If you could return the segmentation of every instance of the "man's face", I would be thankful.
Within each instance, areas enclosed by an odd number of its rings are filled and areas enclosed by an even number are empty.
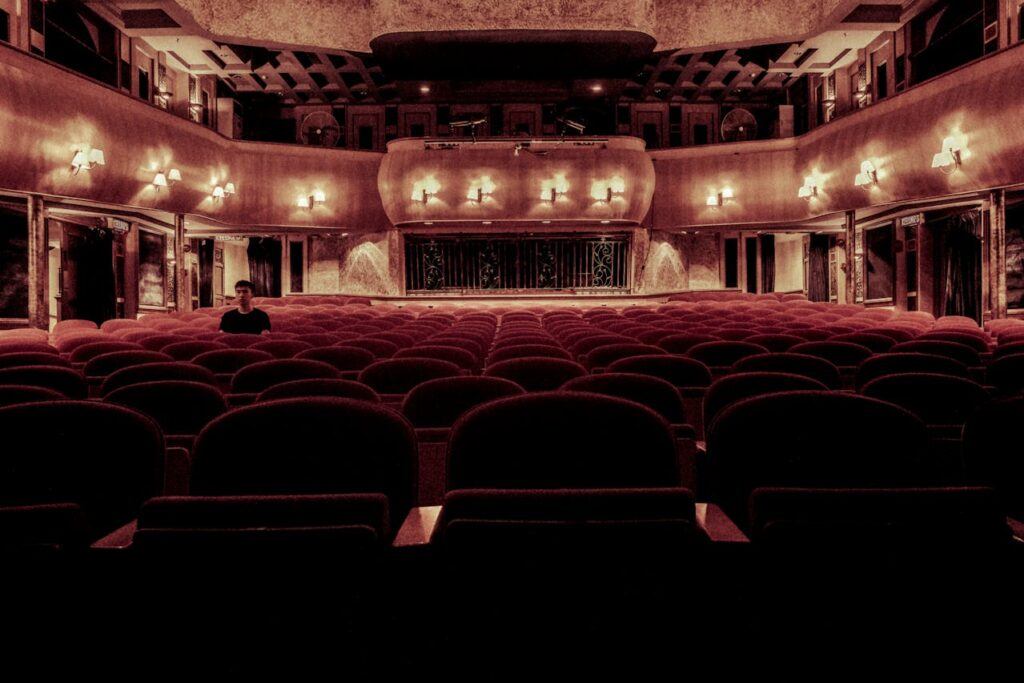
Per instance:
[[[253,296],[252,290],[247,287],[239,287],[235,289],[236,301],[239,305],[247,306],[250,304]]]

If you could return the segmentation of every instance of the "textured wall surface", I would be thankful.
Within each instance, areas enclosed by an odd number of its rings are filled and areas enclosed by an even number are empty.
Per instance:
[[[336,236],[317,235],[310,237],[309,244],[308,287],[310,292],[327,294],[340,292],[340,270],[343,238]]]
[[[775,291],[780,292],[799,291],[803,289],[804,281],[804,235],[800,234],[777,233],[775,237]]]
[[[399,295],[401,286],[402,278],[395,266],[399,259],[394,246],[398,243],[394,232],[382,232],[350,237],[339,243],[338,260],[340,267],[338,274],[339,290],[347,294],[362,295]]]
[[[720,244],[721,236],[713,233],[681,235],[681,241],[687,258],[688,280],[688,289],[692,290],[715,289],[721,289],[722,285],[720,269],[721,259]]]
[[[643,32],[657,39],[659,49],[688,48],[730,43],[761,43],[793,39],[826,27],[846,13],[835,11],[857,4],[844,0],[752,0],[748,2],[726,2],[722,0],[515,0],[509,3],[480,0],[176,0],[177,4],[194,18],[198,25],[215,36],[242,38],[266,43],[289,44],[368,52],[371,39],[382,35],[404,32],[531,29],[536,30],[627,30]]]

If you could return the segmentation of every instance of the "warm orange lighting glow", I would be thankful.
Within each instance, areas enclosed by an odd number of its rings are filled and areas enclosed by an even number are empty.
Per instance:
[[[411,196],[411,199],[425,204],[440,191],[441,185],[434,175],[430,175],[414,184]]]
[[[480,203],[491,196],[497,187],[489,175],[481,176],[478,180],[471,183],[467,194],[467,199]]]
[[[569,186],[565,173],[556,173],[553,177],[542,182],[542,187],[540,196],[542,200],[549,201],[553,203],[561,196],[563,196],[568,192]]]

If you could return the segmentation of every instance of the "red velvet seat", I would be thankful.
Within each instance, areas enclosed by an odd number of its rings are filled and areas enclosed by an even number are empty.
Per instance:
[[[714,420],[726,407],[745,399],[770,394],[789,391],[828,390],[827,386],[817,380],[801,375],[776,372],[735,372],[715,381],[704,394],[702,408],[705,431],[710,431]]]
[[[179,381],[200,382],[215,387],[219,386],[216,375],[209,369],[192,363],[170,362],[158,362],[125,367],[110,374],[104,379],[100,387],[100,396],[104,396],[117,389],[139,383],[174,380]]]
[[[317,397],[285,399],[256,404],[228,412],[207,425],[196,439],[193,454],[190,494],[204,496],[310,494],[374,493],[387,496],[392,517],[402,520],[416,499],[415,438],[411,425],[400,415],[389,409],[364,401],[339,398]]]
[[[374,390],[364,384],[352,380],[329,378],[327,379],[311,379],[295,380],[273,385],[262,392],[255,399],[256,403],[287,398],[318,397],[333,397],[367,401],[373,403],[381,403],[381,398]]]
[[[934,340],[915,340],[895,344],[889,351],[896,353],[903,353],[907,352],[946,356],[960,362],[969,367],[976,367],[982,365],[977,351],[968,346],[954,342]]]
[[[351,340],[346,340],[337,344],[342,346],[360,348],[370,351],[377,359],[391,358],[399,349],[398,345],[384,339],[364,337]]]
[[[830,389],[838,389],[841,385],[839,369],[829,361],[815,356],[786,352],[778,353],[760,354],[743,358],[731,367],[733,372],[777,372],[793,374],[809,377],[820,382]]]
[[[139,365],[162,362],[171,362],[175,360],[170,356],[161,352],[138,350],[126,350],[101,354],[93,358],[86,363],[83,372],[87,379],[94,380],[105,377],[123,368]]]
[[[928,437],[924,424],[910,412],[892,404],[852,394],[816,391],[797,391],[760,396],[739,401],[721,411],[710,427],[707,442],[707,455],[712,468],[715,493],[713,498],[741,528],[751,530],[749,511],[750,496],[755,489],[770,487],[886,488],[937,484],[953,474],[928,460]],[[855,415],[872,429],[849,429],[849,415]]]
[[[216,387],[206,383],[176,380],[165,380],[132,384],[111,391],[104,396],[104,402],[121,405],[151,417],[160,427],[167,439],[176,445],[191,446],[190,442],[204,426],[227,410],[227,404],[220,391]]]
[[[87,401],[53,401],[14,405],[0,408],[0,428],[7,436],[0,457],[0,468],[4,473],[2,484],[3,505],[35,506],[61,504],[77,505],[87,526],[83,536],[92,540],[131,521],[144,501],[161,492],[164,457],[164,442],[157,425],[147,417],[123,407]],[[22,539],[25,543],[49,539]],[[46,509],[37,509],[35,513],[46,514]]]
[[[404,358],[379,360],[361,370],[358,380],[381,394],[394,395],[404,395],[419,383],[429,380],[444,377],[454,377],[463,374],[462,369],[457,365],[448,361],[434,359]]]
[[[342,372],[349,373],[357,372],[376,360],[372,352],[360,347],[337,346],[322,348],[316,348],[303,351],[296,355],[296,359],[305,359],[326,362]]]
[[[481,365],[479,358],[469,351],[454,346],[432,345],[417,345],[405,349],[401,349],[392,357],[396,359],[405,358],[436,359],[451,362],[463,369],[474,372],[478,371]]]
[[[751,356],[766,353],[768,351],[765,347],[747,342],[737,341],[716,341],[701,343],[691,347],[686,353],[687,357],[701,362],[709,368],[727,368],[742,359]]]
[[[0,385],[24,385],[41,387],[55,390],[70,399],[85,399],[88,395],[88,386],[83,375],[73,369],[54,366],[19,366],[0,369]]]
[[[0,407],[24,403],[60,400],[64,400],[66,397],[58,391],[51,389],[42,387],[25,385],[13,385],[5,384],[0,386]]]
[[[520,345],[508,345],[495,348],[488,357],[488,365],[515,358],[532,357],[538,357],[561,358],[567,360],[571,360],[570,354],[555,344],[546,344],[540,345],[532,343]]]
[[[657,344],[661,348],[669,353],[676,354],[685,354],[693,347],[699,344],[714,342],[722,340],[718,336],[707,334],[697,334],[688,333],[677,333],[662,338]]]
[[[82,345],[78,347],[71,352],[68,357],[71,362],[77,364],[84,364],[96,356],[112,352],[130,350],[141,350],[145,347],[135,343],[120,341],[102,341]]]
[[[19,353],[40,353],[54,355],[60,355],[58,349],[45,342],[14,340],[15,339],[0,339],[0,355],[5,355]]]
[[[249,347],[253,350],[264,351],[271,354],[274,358],[281,359],[286,359],[293,358],[298,354],[304,351],[312,349],[312,345],[302,341],[296,340],[276,340],[274,341],[265,341],[254,344]]]
[[[605,368],[620,359],[637,356],[660,355],[666,353],[660,347],[635,343],[619,343],[600,346],[589,351],[580,360],[581,364],[590,369]]]
[[[169,344],[161,349],[161,352],[170,356],[175,360],[180,360],[189,361],[202,353],[231,348],[221,342],[211,341],[187,341]]]
[[[55,354],[40,352],[19,352],[15,353],[0,353],[0,368],[23,366],[24,365],[45,365],[63,367],[71,367],[71,362],[63,357]]]
[[[920,353],[911,353],[896,352],[874,355],[862,362],[857,371],[856,382],[858,389],[874,379],[882,376],[906,373],[921,373],[942,374],[966,379],[969,375],[969,370],[967,366],[957,360],[944,356]]]
[[[254,363],[241,368],[235,373],[231,381],[231,394],[257,394],[276,384],[294,380],[322,378],[340,378],[339,371],[327,363],[311,360],[289,359],[274,359]]]
[[[490,364],[484,370],[484,376],[502,378],[514,382],[529,392],[548,391],[555,390],[570,379],[584,375],[588,372],[581,364],[560,358],[540,357],[527,357],[523,358],[514,358]]]

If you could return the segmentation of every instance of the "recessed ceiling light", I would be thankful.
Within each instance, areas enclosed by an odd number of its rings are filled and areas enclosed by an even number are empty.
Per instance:
[[[602,219],[601,224],[605,224],[605,225],[610,223],[610,221],[608,220],[603,220]]]
[[[603,91],[603,87],[604,86],[599,83],[595,83],[590,86],[591,91],[597,93],[598,93]]]
[[[482,224],[485,225],[491,225],[492,223],[492,221],[482,221]]]
[[[543,219],[542,224],[549,224],[552,222],[549,220],[544,220]]]
[[[430,91],[430,86],[425,84],[424,84],[420,86],[419,90],[421,94],[428,94]]]

